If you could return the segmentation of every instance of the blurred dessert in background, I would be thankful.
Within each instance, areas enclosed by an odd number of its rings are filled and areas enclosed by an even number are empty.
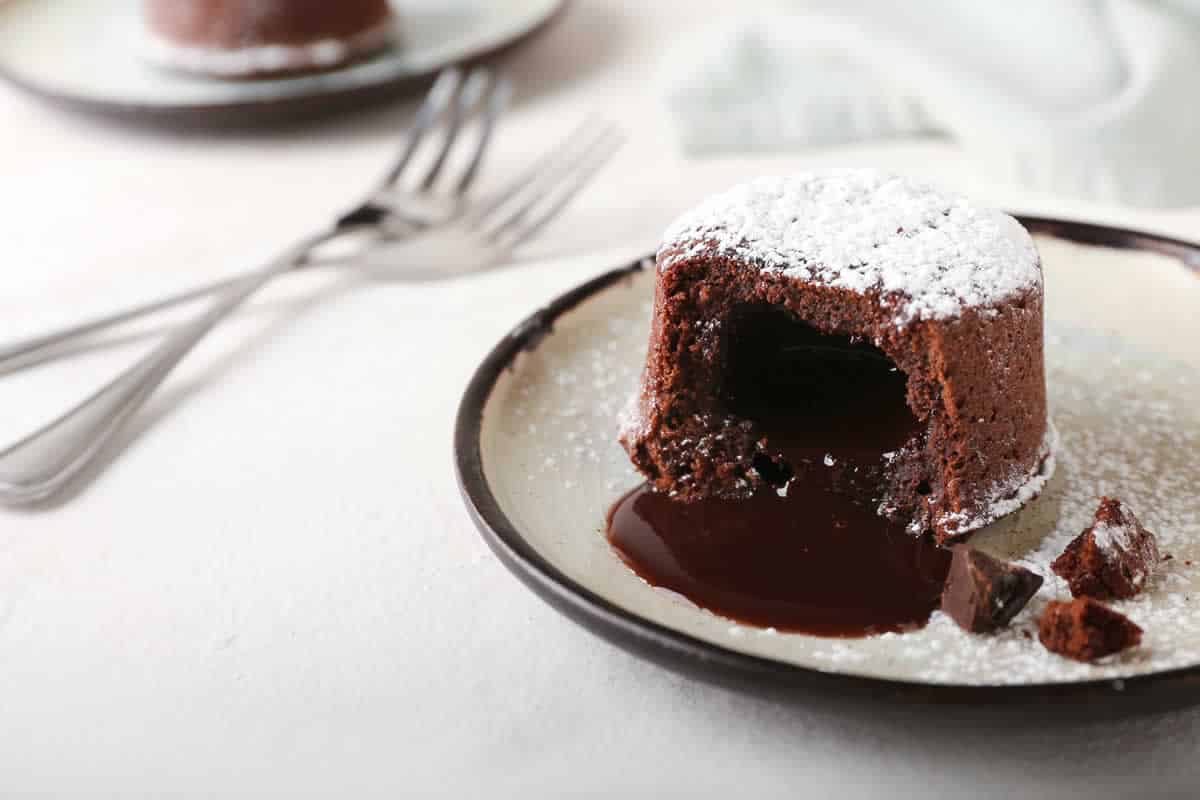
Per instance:
[[[227,78],[250,78],[334,68],[383,48],[393,39],[395,20],[388,0],[194,0],[143,0],[143,12],[148,35],[148,56],[157,64],[177,70]]]

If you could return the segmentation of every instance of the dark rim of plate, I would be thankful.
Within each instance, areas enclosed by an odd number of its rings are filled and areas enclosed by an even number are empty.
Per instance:
[[[635,654],[673,670],[719,684],[753,691],[802,690],[816,693],[833,692],[909,702],[944,704],[1110,703],[1120,698],[1135,699],[1142,707],[1151,699],[1172,704],[1200,701],[1200,665],[1117,679],[1013,685],[932,684],[827,672],[739,652],[663,626],[613,604],[561,572],[535,550],[501,508],[490,487],[482,466],[481,441],[484,408],[497,381],[521,353],[532,350],[552,331],[555,320],[590,297],[646,269],[647,258],[598,276],[565,294],[523,320],[493,348],[476,371],[465,391],[457,415],[454,446],[457,476],[466,507],[484,539],[508,569],[551,606],[599,636]],[[1200,274],[1200,244],[1116,227],[1041,217],[1017,216],[1030,231],[1090,245],[1156,252],[1177,258],[1189,269]]]

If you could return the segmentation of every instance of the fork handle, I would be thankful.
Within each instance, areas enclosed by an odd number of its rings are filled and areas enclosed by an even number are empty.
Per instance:
[[[245,274],[188,289],[176,294],[98,317],[45,334],[35,336],[13,342],[0,348],[0,374],[36,365],[54,359],[59,348],[66,344],[94,333],[228,289],[245,279]]]
[[[62,348],[72,342],[110,328],[209,296],[231,290],[260,270],[258,270],[198,286],[145,303],[133,306],[60,329],[13,342],[0,347],[0,375],[35,366],[62,356]]]
[[[241,278],[203,314],[170,334],[157,348],[89,397],[55,420],[0,453],[0,502],[12,505],[28,504],[43,500],[56,493],[95,459],[175,367],[210,330],[275,276],[289,269],[312,247],[324,239],[323,235],[306,241],[258,270]]]
[[[0,346],[0,376],[39,365],[70,354],[65,346],[100,332],[141,318],[232,289],[257,272],[251,271],[190,288],[177,293],[100,316],[53,331],[19,340]],[[342,231],[374,225],[382,226],[380,209],[372,204],[367,203],[337,220],[336,229]],[[275,275],[294,269],[328,265],[337,261],[311,258],[309,252],[301,258],[296,258],[289,268],[279,270]]]

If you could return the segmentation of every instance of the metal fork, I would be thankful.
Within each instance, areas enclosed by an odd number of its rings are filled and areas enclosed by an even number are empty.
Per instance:
[[[399,155],[364,201],[340,218],[325,235],[329,240],[347,238],[353,233],[370,233],[375,244],[402,238],[427,227],[450,220],[459,213],[463,196],[475,179],[490,139],[496,118],[510,100],[511,88],[507,80],[494,78],[486,69],[478,68],[464,76],[458,68],[443,70],[431,87],[408,129]],[[54,331],[0,346],[0,376],[63,356],[66,346],[100,332],[181,305],[233,290],[253,274],[265,271],[260,269],[197,287]],[[447,188],[440,188],[438,180],[458,139],[478,116],[478,128],[465,167]],[[279,270],[277,274],[310,266],[330,264],[344,259],[321,258],[318,252],[328,240],[316,235],[292,250],[291,268]],[[413,186],[401,186],[402,179],[420,172],[412,164],[424,141],[442,129],[442,139],[432,161]]]
[[[393,247],[388,256],[405,264],[412,274],[427,270],[442,275],[475,271],[507,261],[515,249],[553,220],[622,144],[623,136],[610,124],[590,122],[512,182],[451,222],[431,227]],[[203,316],[170,337],[159,349],[66,414],[0,454],[0,503],[25,504],[48,498],[88,464],[208,330],[277,272],[287,268],[325,234],[320,234],[297,245],[258,274],[247,277]]]

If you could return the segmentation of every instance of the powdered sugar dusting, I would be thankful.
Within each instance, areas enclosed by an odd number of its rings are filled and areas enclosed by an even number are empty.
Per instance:
[[[1101,522],[1094,527],[1092,532],[1097,546],[1103,550],[1111,550],[1115,548],[1128,552],[1134,548],[1133,536],[1134,532],[1131,526],[1123,525],[1111,525],[1105,522]]]
[[[862,293],[879,293],[881,304],[894,311],[898,323],[957,316],[964,307],[994,307],[1010,297],[1042,284],[1040,262],[1031,237],[1013,218],[997,210],[976,207],[958,195],[941,192],[925,184],[874,170],[842,169],[759,179],[713,197],[676,221],[665,234],[660,267],[664,269],[715,246],[720,253],[760,264],[761,268],[803,280]]]

